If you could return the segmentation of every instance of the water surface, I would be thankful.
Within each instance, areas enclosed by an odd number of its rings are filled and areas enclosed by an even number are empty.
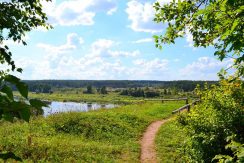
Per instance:
[[[45,107],[43,108],[44,112],[44,116],[48,116],[49,115],[58,113],[63,112],[85,112],[93,110],[97,110],[101,108],[105,108],[108,109],[116,107],[116,105],[114,104],[100,104],[96,103],[74,102],[64,102],[52,101],[49,105],[48,109],[47,107]]]

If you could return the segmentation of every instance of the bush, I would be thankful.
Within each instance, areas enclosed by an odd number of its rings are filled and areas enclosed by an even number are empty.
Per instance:
[[[158,92],[152,91],[149,91],[145,92],[145,97],[150,98],[155,97],[159,97],[160,95],[160,93]]]
[[[228,143],[228,137],[235,135],[235,141],[242,144],[244,143],[244,86],[243,81],[237,80],[230,82],[227,80],[223,80],[220,82],[220,86],[213,86],[210,90],[206,86],[204,91],[200,91],[198,87],[196,90],[198,94],[201,98],[201,103],[197,106],[188,114],[179,117],[178,119],[181,124],[185,127],[186,131],[190,138],[186,145],[185,150],[189,160],[193,161],[202,162],[211,162],[216,155],[225,155],[234,156],[233,150],[229,148],[225,148]]]

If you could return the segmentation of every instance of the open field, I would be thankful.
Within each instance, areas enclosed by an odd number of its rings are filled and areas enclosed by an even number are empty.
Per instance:
[[[115,92],[111,92],[107,94],[97,94],[99,93],[93,94],[87,94],[71,92],[66,92],[64,93],[56,91],[55,92],[51,94],[47,93],[40,93],[36,94],[36,93],[29,92],[29,98],[34,98],[51,101],[59,101],[63,102],[67,101],[78,102],[87,102],[106,103],[126,104],[130,104],[143,102],[143,101],[152,99],[153,100],[159,100],[165,98],[165,99],[170,98],[181,98],[186,96],[181,96],[177,95],[173,96],[174,95],[170,95],[159,97],[150,98],[140,97],[135,97],[131,96],[119,95],[119,93]],[[15,97],[20,95],[16,92],[14,92]]]
[[[68,101],[79,102],[83,101],[87,102],[108,103],[126,103],[124,104],[130,103],[139,102],[143,100],[143,98],[137,97],[139,98],[128,96],[124,96],[120,95],[117,93],[110,93],[105,95],[101,94],[87,94],[71,92],[62,93],[60,92],[54,92],[53,94],[41,93],[38,94],[34,93],[29,93],[29,97],[34,98],[43,99],[53,101]]]
[[[0,126],[0,149],[3,151],[11,151],[22,158],[26,161],[34,161],[38,160],[44,162],[48,161],[53,162],[80,162],[78,161],[87,162],[125,162],[138,162],[139,160],[140,150],[139,141],[146,127],[153,121],[171,116],[171,111],[183,106],[185,102],[167,102],[163,103],[157,102],[147,102],[138,104],[124,106],[109,110],[101,110],[88,112],[72,113],[63,113],[43,118],[41,117],[32,119],[30,123],[18,122],[15,123],[1,122]]]

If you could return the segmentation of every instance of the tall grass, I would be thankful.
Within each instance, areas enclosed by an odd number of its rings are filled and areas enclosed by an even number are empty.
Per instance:
[[[15,153],[26,161],[35,162],[33,161],[50,162],[139,162],[140,148],[139,141],[146,127],[153,121],[165,118],[171,115],[171,111],[178,108],[184,104],[184,102],[178,102],[156,103],[149,102],[124,106],[109,110],[105,109],[96,111],[75,113],[63,113],[50,116],[46,118],[40,117],[32,119],[30,123],[18,122],[13,123],[1,122],[0,125],[0,151],[11,151]]]

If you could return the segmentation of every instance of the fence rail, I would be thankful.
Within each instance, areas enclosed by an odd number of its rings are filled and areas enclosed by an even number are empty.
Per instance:
[[[162,101],[162,103],[165,101],[186,101],[186,104],[188,104],[188,98],[178,98],[174,99],[144,99],[147,101]]]
[[[187,100],[187,98],[178,98],[174,99],[144,99],[147,101],[176,101]]]
[[[184,110],[187,109],[187,111],[190,111],[191,105],[193,107],[195,105],[200,102],[200,100],[196,100],[190,104],[185,104],[187,105],[183,106],[176,110],[172,111],[172,114],[179,113]]]

